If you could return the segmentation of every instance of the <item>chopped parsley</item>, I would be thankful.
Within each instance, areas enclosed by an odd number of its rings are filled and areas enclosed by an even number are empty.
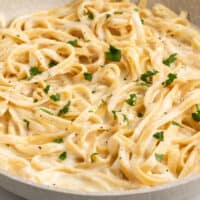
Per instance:
[[[63,161],[67,158],[67,152],[64,152],[59,155],[59,159]]]
[[[115,121],[117,118],[117,111],[113,110],[112,113]]]
[[[51,68],[57,65],[58,63],[57,62],[52,60],[49,64],[48,67]]]
[[[23,119],[23,120],[26,125],[27,129],[29,129],[30,123],[31,122],[26,119]]]
[[[173,53],[175,54],[171,54],[167,59],[163,60],[163,64],[166,64],[164,65],[169,66],[176,61],[177,57],[176,58],[177,54],[178,53]]]
[[[88,17],[90,20],[93,20],[95,16],[92,12],[89,12]]]
[[[160,141],[164,141],[164,132],[162,130],[161,132],[157,132],[152,136],[155,138],[159,140]]]
[[[114,14],[119,15],[123,14],[123,11],[115,11]]]
[[[92,74],[90,73],[85,72],[84,75],[85,80],[92,81]]]
[[[54,101],[59,101],[60,99],[60,94],[56,93],[56,94],[50,96],[50,100],[51,99]]]
[[[159,162],[161,162],[163,160],[164,156],[163,154],[159,154],[155,153],[155,159]]]
[[[79,46],[78,45],[78,40],[71,40],[73,41],[68,41],[69,44],[75,47]]]
[[[100,154],[96,152],[94,153],[93,153],[90,155],[91,163],[94,163],[96,160],[96,156]]]
[[[63,108],[59,110],[58,115],[59,116],[61,116],[69,112],[69,108],[71,104],[71,101],[68,101],[68,102]]]
[[[123,114],[123,122],[127,123],[127,126],[129,126],[129,120],[127,116],[128,115]]]
[[[168,75],[168,79],[161,84],[165,87],[166,87],[170,85],[172,83],[173,83],[174,80],[177,79],[177,74],[169,73]]]
[[[136,94],[130,94],[128,100],[127,98],[126,103],[130,105],[131,106],[135,106],[136,104],[137,98]]]
[[[56,143],[60,144],[64,142],[63,138],[59,138],[52,141],[55,143]]]
[[[122,56],[121,51],[122,50],[118,49],[115,47],[111,45],[110,44],[109,50],[110,51],[106,52],[106,59],[110,61],[120,61]]]
[[[145,73],[141,75],[140,79],[146,83],[147,84],[152,84],[152,77],[158,73],[160,73],[156,70],[151,70],[153,71],[148,71]]]
[[[52,115],[54,114],[49,111],[43,108],[40,109],[40,110],[47,113],[48,114]]]
[[[184,127],[182,125],[175,121],[172,121],[172,125],[177,126],[181,128]]]
[[[38,67],[31,67],[29,71],[30,76],[29,76],[28,80],[30,80],[35,76],[41,74],[41,72]]]
[[[43,91],[47,94],[48,94],[50,87],[50,85],[47,85],[44,89]]]
[[[106,19],[109,19],[111,16],[111,14],[106,14]]]
[[[144,24],[144,19],[141,18],[141,23]]]
[[[95,16],[92,12],[84,10],[83,13],[84,16],[88,16],[88,19],[92,20],[96,17]]]
[[[192,113],[192,116],[193,120],[198,121],[196,122],[200,122],[200,109],[198,105],[196,103],[196,112]]]

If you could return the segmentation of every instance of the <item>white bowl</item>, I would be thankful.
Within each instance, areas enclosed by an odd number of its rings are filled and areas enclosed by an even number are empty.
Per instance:
[[[33,183],[29,181],[18,178],[0,170],[0,186],[9,191],[16,194],[29,200],[96,200],[200,200],[200,175],[186,178],[173,183],[161,186],[144,189],[128,191],[120,192],[98,193],[90,193],[56,189],[49,187]],[[60,5],[67,2],[67,0],[0,0],[0,14],[4,14],[8,21],[17,16],[29,14],[32,12]],[[187,10],[190,15],[190,20],[195,24],[200,26],[200,0],[149,0],[149,6],[157,2],[161,2],[176,11],[183,10]]]

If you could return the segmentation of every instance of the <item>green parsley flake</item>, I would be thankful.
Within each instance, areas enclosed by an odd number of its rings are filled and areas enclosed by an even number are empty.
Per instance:
[[[117,118],[117,111],[113,110],[112,113],[115,121]]]
[[[111,14],[106,14],[106,19],[109,19],[111,16]]]
[[[28,80],[30,80],[35,76],[41,74],[41,73],[38,67],[31,67],[29,71],[30,76],[29,76]]]
[[[170,85],[172,83],[173,83],[174,80],[177,79],[177,74],[169,73],[168,75],[168,79],[164,82],[161,84],[165,87],[166,87]]]
[[[55,143],[59,143],[58,144],[64,143],[64,142],[63,138],[59,138],[52,141]]]
[[[54,101],[59,101],[60,99],[60,94],[56,93],[55,95],[51,95],[50,98],[51,99]]]
[[[141,18],[141,23],[144,24],[144,19]]]
[[[63,161],[67,158],[67,152],[64,152],[59,155],[59,159]]]
[[[92,20],[96,17],[95,16],[92,12],[84,10],[83,13],[84,16],[88,16],[88,19]]]
[[[92,12],[89,12],[88,17],[90,20],[93,20],[95,16],[94,15]]]
[[[123,14],[123,11],[115,11],[114,14],[119,15]]]
[[[157,132],[152,136],[155,138],[159,140],[160,141],[164,141],[164,132]]]
[[[52,115],[54,114],[49,111],[43,108],[40,109],[40,110],[48,114]]]
[[[164,159],[164,155],[163,154],[159,154],[155,153],[155,159],[159,162],[160,162]]]
[[[85,80],[92,81],[92,74],[90,73],[86,73],[85,71],[84,76]]]
[[[169,66],[177,60],[177,53],[173,53],[175,54],[171,54],[167,59],[163,60],[163,64],[166,64],[164,65]]]
[[[59,110],[58,115],[59,116],[61,116],[69,112],[69,108],[71,104],[71,101],[68,101],[68,102],[63,108]]]
[[[137,98],[136,94],[130,94],[128,100],[127,98],[126,103],[130,105],[131,106],[135,106],[136,104]]]
[[[129,120],[127,116],[128,115],[123,114],[123,122],[127,123],[127,126],[129,126]]]
[[[140,79],[146,83],[147,84],[152,84],[152,77],[158,73],[160,73],[156,70],[151,70],[153,71],[148,71],[145,73],[141,75]]]
[[[120,61],[122,56],[121,51],[122,50],[118,49],[115,47],[111,45],[110,46],[109,50],[110,51],[106,52],[106,59],[110,61],[116,61],[116,62]]]
[[[198,121],[196,122],[200,122],[200,109],[198,105],[196,103],[196,112],[192,113],[192,116],[193,120]]]
[[[48,94],[50,87],[50,85],[47,85],[44,89],[43,91],[47,94]]]
[[[71,40],[73,41],[68,41],[69,44],[75,47],[79,46],[78,45],[78,40]]]
[[[29,129],[30,123],[31,122],[26,119],[23,119],[23,120],[26,125],[27,129]]]
[[[51,68],[59,64],[57,62],[52,60],[49,64],[48,67]]]
[[[172,125],[177,126],[181,128],[183,128],[183,126],[177,122],[176,121],[172,121]]]
[[[96,156],[100,154],[96,152],[97,153],[92,153],[90,157],[91,161],[91,163],[94,163],[96,160]]]

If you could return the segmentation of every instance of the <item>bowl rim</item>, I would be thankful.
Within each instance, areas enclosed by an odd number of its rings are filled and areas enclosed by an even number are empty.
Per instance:
[[[145,188],[129,190],[119,191],[109,191],[101,192],[103,191],[97,192],[89,192],[74,190],[64,189],[60,188],[56,188],[52,186],[47,185],[34,182],[30,180],[25,179],[12,174],[4,170],[0,169],[0,176],[3,176],[11,181],[28,186],[35,189],[63,194],[76,196],[101,197],[118,197],[122,196],[139,195],[151,193],[160,192],[164,191],[183,186],[184,185],[190,184],[194,182],[199,180],[200,182],[200,174],[196,174],[180,179],[176,179],[178,180],[169,183],[158,186],[150,186]],[[3,188],[6,189],[6,187]]]

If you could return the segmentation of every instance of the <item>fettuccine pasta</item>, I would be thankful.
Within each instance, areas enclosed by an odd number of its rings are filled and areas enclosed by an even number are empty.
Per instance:
[[[146,1],[142,1],[137,5],[128,0],[115,1],[111,0],[76,0],[65,6],[27,16],[17,18],[7,26],[2,18],[0,26],[0,168],[20,177],[42,184],[65,189],[88,191],[111,191],[128,190],[165,184],[187,176],[199,173],[200,168],[200,35],[197,28],[188,21],[186,11],[177,14],[160,4],[156,4],[151,10],[146,8]]]

